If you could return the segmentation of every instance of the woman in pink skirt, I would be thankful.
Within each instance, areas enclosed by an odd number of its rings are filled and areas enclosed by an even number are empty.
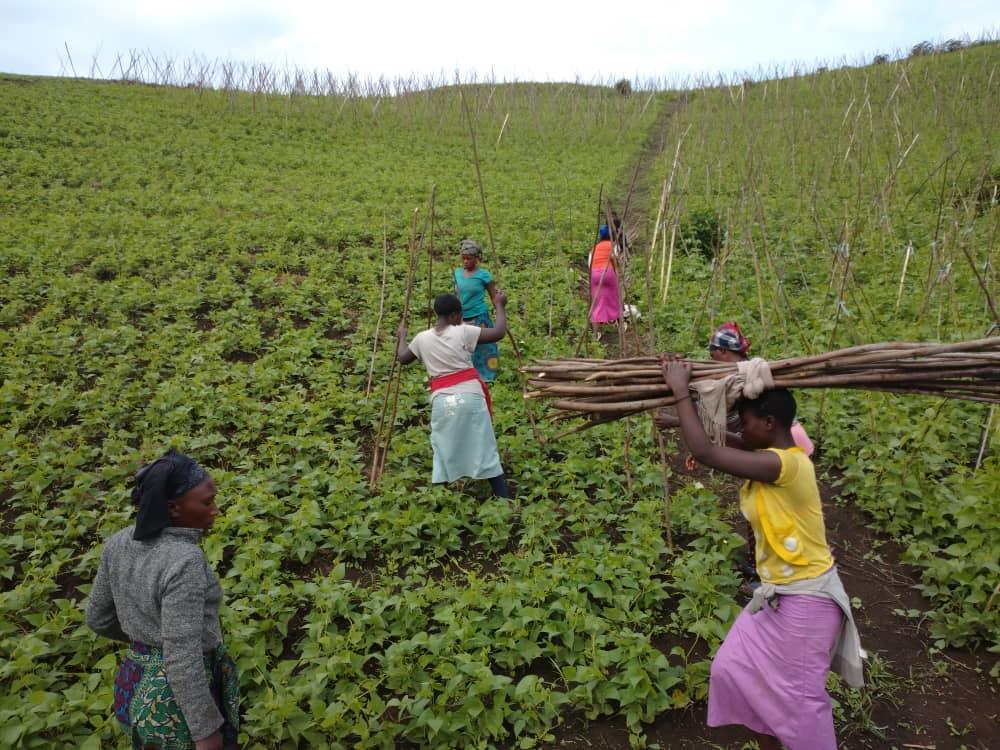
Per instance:
[[[734,623],[713,660],[709,684],[708,725],[742,724],[757,733],[760,748],[780,748],[782,744],[790,750],[836,750],[831,701],[825,687],[828,670],[835,670],[854,688],[863,685],[860,646],[850,607],[826,541],[822,510],[813,465],[790,433],[795,416],[795,399],[787,389],[768,389],[755,399],[742,399],[737,403],[744,449],[712,445],[694,408],[689,390],[691,366],[671,356],[663,359],[664,381],[679,398],[676,406],[682,432],[692,454],[700,463],[747,480],[740,491],[741,510],[756,534],[756,561],[762,584]]]
[[[590,311],[590,321],[594,329],[595,338],[598,334],[597,325],[616,322],[622,314],[622,306],[615,263],[615,251],[607,225],[601,225],[599,232],[599,240],[595,245],[589,256],[591,300]]]

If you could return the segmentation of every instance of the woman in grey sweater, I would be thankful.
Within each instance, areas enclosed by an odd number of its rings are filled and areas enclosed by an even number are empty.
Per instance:
[[[205,470],[188,456],[172,451],[137,472],[132,498],[138,509],[135,524],[114,534],[106,541],[86,611],[86,623],[98,634],[130,644],[115,681],[114,706],[116,717],[130,737],[133,748],[162,748],[166,750],[219,750],[238,747],[239,708],[237,672],[223,644],[219,614],[222,589],[200,546],[201,535],[211,527],[219,511],[215,504],[216,486]]]

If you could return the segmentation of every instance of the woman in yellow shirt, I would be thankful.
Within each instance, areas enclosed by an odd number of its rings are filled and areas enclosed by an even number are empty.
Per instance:
[[[790,430],[795,418],[795,399],[787,389],[771,389],[754,399],[742,399],[737,403],[744,449],[712,445],[694,409],[689,388],[691,365],[669,356],[663,360],[664,381],[679,398],[677,409],[680,427],[691,454],[701,463],[746,480],[740,495],[741,509],[755,531],[757,566],[763,584],[734,623],[713,660],[709,684],[708,725],[742,724],[757,733],[761,749],[786,747],[790,750],[836,750],[831,701],[824,685],[831,665],[853,686],[861,686],[861,653],[848,599],[839,578],[826,539],[821,505],[812,462],[796,444]]]

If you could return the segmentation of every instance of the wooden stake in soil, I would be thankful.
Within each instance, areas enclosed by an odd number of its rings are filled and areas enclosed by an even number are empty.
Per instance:
[[[584,343],[588,340],[591,328],[590,317],[593,307],[593,300],[591,299],[590,288],[591,281],[590,276],[592,270],[589,262],[586,281],[588,288],[588,310],[575,351],[574,356],[579,356]],[[591,248],[595,244],[598,237],[603,215],[603,182],[599,186],[599,190],[597,210],[597,220],[595,230],[595,241],[591,243]]]
[[[490,220],[487,207],[476,142],[474,125],[464,92],[460,87],[459,91],[462,104],[469,128],[473,159],[481,200],[482,208],[492,255],[496,261],[498,272],[502,267],[501,259],[497,253]],[[494,275],[499,276],[499,272]]]
[[[430,211],[430,235],[428,245],[428,290],[427,305],[428,327],[432,327],[434,323],[433,302],[433,250],[434,252],[433,244],[435,221],[434,202],[432,199]]]
[[[663,237],[664,249],[667,253],[666,272],[665,279],[662,289],[662,293],[661,304],[665,304],[667,300],[669,290],[672,276],[672,269],[674,257],[675,240],[677,224],[673,223],[671,227],[671,234],[670,238],[669,251],[667,251],[666,244],[666,233],[664,232]]]
[[[621,269],[620,275],[616,270],[615,275],[620,307],[619,315],[617,319],[617,326],[619,337],[619,354],[623,359],[626,355],[626,343],[625,339],[626,333],[624,322],[624,307],[627,297],[627,287],[625,278],[627,273],[627,258],[622,254]],[[617,243],[617,234],[611,228],[613,224],[613,212],[609,202],[606,208],[605,218],[606,226],[608,227],[613,249],[612,254],[614,258],[614,248],[622,249]],[[602,272],[602,283],[604,277]],[[604,270],[606,273],[607,265]]]
[[[651,412],[650,417],[651,427],[654,433],[656,439],[661,465],[662,479],[664,494],[664,512],[663,516],[667,537],[667,544],[669,549],[673,551],[672,538],[671,505],[670,482],[670,472],[668,459],[665,442],[662,434],[656,426]]]
[[[385,298],[385,294],[387,271],[387,257],[388,253],[387,236],[387,221],[385,211],[383,217],[383,258],[380,294],[379,311],[375,330],[372,357],[369,370],[365,393],[365,400],[367,401],[370,395],[376,356],[378,349],[380,334],[380,327],[383,319]]]
[[[623,446],[623,460],[627,494],[631,497],[633,489],[632,476],[630,461],[631,425],[631,420],[625,417],[625,428]]]
[[[373,444],[373,457],[369,480],[369,489],[374,490],[378,483],[384,463],[384,455],[387,451],[387,446],[384,442],[383,431],[385,427],[391,394],[395,386],[397,395],[400,373],[398,366],[398,347],[394,347],[389,371],[386,382],[386,389],[384,397],[378,426]],[[406,321],[413,278],[413,262],[416,228],[416,215],[419,209],[415,209],[411,218],[411,231],[408,260],[407,286],[404,295],[404,308],[402,320]]]
[[[397,410],[401,376],[401,369],[398,365],[398,348],[394,348],[392,361],[387,382],[387,388],[373,450],[373,461],[369,484],[370,490],[374,490],[383,472],[385,460],[391,442]],[[407,286],[405,292],[402,320],[407,321],[414,282],[417,259],[423,244],[423,238],[426,234],[426,224],[418,244],[416,237],[416,216],[420,209],[414,209],[411,221],[411,234],[408,263]],[[386,417],[390,393],[392,393],[392,410],[384,438],[382,432],[386,424]],[[431,191],[430,204],[433,208],[436,194],[436,184]]]
[[[895,309],[898,312],[901,300],[908,265],[914,251],[912,242],[909,242],[906,248],[905,255],[900,278]]]
[[[492,255],[496,262],[496,269],[495,278],[499,280],[502,264],[501,258],[497,252],[488,212],[476,143],[474,123],[463,91],[460,87],[459,92],[469,128],[474,164],[489,241]],[[510,341],[518,366],[519,378],[522,382],[522,392],[524,392],[524,378],[521,372],[523,362],[517,342],[508,321],[507,337]],[[526,411],[533,434],[540,445],[545,445],[545,437],[539,432],[531,407],[525,402]]]

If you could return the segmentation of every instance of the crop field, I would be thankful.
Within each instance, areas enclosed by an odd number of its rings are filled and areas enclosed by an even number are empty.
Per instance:
[[[448,290],[460,239],[473,236],[486,248],[486,265],[510,297],[511,331],[524,358],[570,356],[586,329],[585,260],[595,233],[598,192],[611,196],[634,236],[627,295],[644,313],[625,343],[636,350],[699,352],[714,324],[737,318],[761,355],[777,358],[879,340],[959,341],[996,333],[1000,168],[1000,46],[992,43],[875,65],[678,91],[618,93],[614,88],[563,84],[466,84],[386,96],[277,94],[0,75],[0,501],[0,747],[106,749],[121,746],[110,708],[118,651],[84,626],[82,610],[104,538],[130,522],[129,479],[138,466],[173,446],[199,459],[217,480],[222,515],[203,544],[224,588],[223,629],[242,676],[245,748],[753,747],[734,735],[702,733],[710,658],[741,607],[737,562],[744,544],[731,479],[683,468],[683,449],[669,433],[665,468],[646,419],[633,418],[565,436],[541,403],[524,400],[510,339],[501,343],[501,375],[493,390],[497,439],[516,500],[493,499],[479,482],[431,487],[427,392],[420,368],[404,370],[385,473],[373,491],[368,474],[413,247],[418,247],[409,331],[425,326],[429,296]],[[834,545],[869,653],[869,689],[858,695],[830,680],[842,747],[991,747],[1000,741],[1000,466],[997,417],[989,405],[826,389],[800,394],[801,419],[817,443]],[[588,342],[590,355],[616,356],[617,344]],[[880,579],[898,585],[887,598],[871,587]],[[487,225],[476,172],[483,175]]]

